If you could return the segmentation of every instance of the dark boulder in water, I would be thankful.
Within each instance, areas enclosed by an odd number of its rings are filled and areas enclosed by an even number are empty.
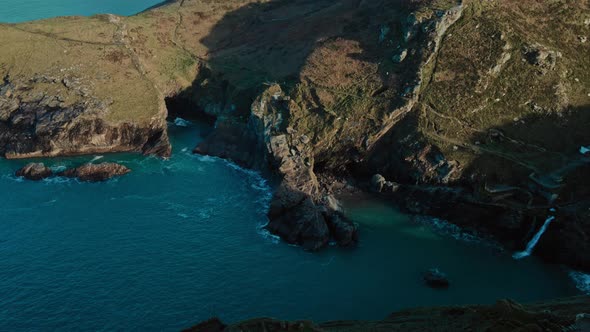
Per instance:
[[[445,273],[442,272],[436,268],[432,268],[427,271],[424,275],[424,280],[427,285],[432,288],[448,288],[449,286],[449,281]]]
[[[119,164],[113,163],[109,163],[91,164],[89,163],[76,168],[66,170],[58,174],[65,177],[76,178],[82,181],[95,182],[105,181],[114,177],[124,175],[130,172],[131,170],[125,166]]]
[[[336,241],[340,246],[346,247],[355,245],[358,241],[358,229],[357,225],[349,221],[342,213],[338,211],[333,211],[332,210],[324,212],[324,217],[330,231],[332,235]]]
[[[314,203],[312,199],[303,193],[290,190],[284,186],[280,186],[274,196],[269,211],[269,222],[266,228],[272,233],[281,236],[287,243],[302,245],[305,249],[314,251],[323,247],[329,242],[330,236],[330,232],[319,207]]]
[[[31,180],[37,181],[52,176],[53,173],[51,169],[47,167],[42,163],[30,163],[25,166],[16,172],[16,176],[22,177],[26,179]]]

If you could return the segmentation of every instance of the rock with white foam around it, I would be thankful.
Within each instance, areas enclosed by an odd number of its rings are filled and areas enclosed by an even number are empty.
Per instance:
[[[91,182],[96,182],[105,181],[114,177],[121,176],[126,174],[130,172],[131,170],[125,166],[119,164],[113,163],[108,163],[104,163],[96,164],[86,164],[76,168],[66,170],[58,174],[59,176],[63,176],[72,178],[76,178],[82,181]]]
[[[30,163],[25,166],[16,172],[16,176],[22,177],[26,179],[31,180],[37,181],[52,176],[53,173],[51,169],[47,167],[42,163]]]

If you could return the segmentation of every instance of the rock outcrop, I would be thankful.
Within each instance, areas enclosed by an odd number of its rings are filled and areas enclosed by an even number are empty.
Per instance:
[[[421,21],[423,28],[419,29],[419,23],[413,23],[416,30],[406,45],[414,47],[413,58],[407,65],[392,69],[391,75],[406,78],[409,82],[398,83],[384,82],[380,76],[364,76],[367,70],[377,69],[374,63],[360,60],[342,68],[342,80],[326,80],[326,75],[334,71],[333,65],[340,65],[343,49],[359,46],[337,38],[314,50],[301,70],[303,78],[293,83],[297,87],[286,91],[278,84],[271,85],[258,95],[246,116],[248,121],[239,121],[231,112],[221,115],[217,122],[215,131],[194,150],[198,153],[208,154],[230,159],[245,167],[271,171],[280,180],[271,203],[267,228],[290,243],[296,243],[313,250],[323,247],[332,239],[342,246],[350,246],[358,240],[358,228],[326,202],[326,197],[333,194],[332,183],[318,180],[318,173],[346,174],[348,165],[357,162],[380,137],[416,102],[420,86],[422,67],[431,61],[446,29],[461,16],[461,5]],[[385,7],[378,1],[359,4],[348,3],[343,12],[353,11],[354,20],[362,20],[361,10],[353,6],[365,6],[365,10],[385,9],[395,15],[394,22],[405,19],[394,13],[396,8],[401,9],[402,5]],[[376,39],[366,37],[368,30],[354,31],[351,37],[360,39],[365,38],[377,44]],[[380,191],[386,188],[391,193],[399,187],[394,182],[384,181],[380,186]],[[358,86],[356,78],[365,77],[366,85]],[[358,98],[347,99],[351,93],[360,94]],[[285,43],[279,35],[275,43]],[[378,55],[391,51],[377,51]],[[329,16],[332,21],[340,18]]]
[[[164,119],[155,118],[147,123],[131,119],[125,122],[111,122],[107,120],[113,103],[112,97],[105,100],[94,96],[89,88],[85,87],[81,80],[46,76],[37,76],[27,79],[5,76],[3,84],[0,84],[0,154],[10,159],[49,156],[128,151],[134,151],[166,157],[171,154]]]
[[[124,175],[130,172],[131,170],[125,166],[119,164],[106,162],[98,164],[85,164],[81,166],[63,171],[56,175],[72,178],[76,178],[82,181],[91,182],[98,182],[105,181],[112,178]]]
[[[225,325],[217,319],[213,319],[190,328],[184,331],[197,332],[222,332],[245,331],[253,332],[274,331],[315,331],[319,332],[338,331],[392,331],[415,332],[430,331],[435,327],[439,331],[524,331],[586,331],[590,309],[590,296],[563,299],[523,305],[510,300],[501,300],[492,305],[451,306],[447,307],[428,307],[416,309],[409,309],[392,313],[384,319],[372,321],[347,320],[319,323],[308,321],[284,321],[267,318],[251,319],[246,321]]]
[[[15,175],[30,180],[38,181],[49,177],[53,175],[53,171],[42,163],[30,163],[25,166],[17,171]]]

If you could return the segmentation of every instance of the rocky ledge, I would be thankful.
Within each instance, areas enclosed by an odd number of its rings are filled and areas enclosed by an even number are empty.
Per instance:
[[[71,178],[76,178],[82,181],[93,182],[98,182],[105,181],[112,178],[124,175],[132,171],[125,166],[118,164],[104,162],[106,163],[94,164],[86,164],[76,168],[66,170],[57,174],[57,175]]]
[[[64,170],[55,174],[57,176],[72,178],[87,182],[101,182],[115,177],[122,176],[132,171],[125,166],[115,163],[106,163],[94,164],[89,163],[78,167]],[[53,176],[53,171],[42,163],[30,163],[17,171],[15,175],[30,180],[38,181]]]
[[[576,297],[571,298],[524,305],[508,300],[502,300],[493,305],[478,305],[411,309],[395,312],[382,320],[374,321],[338,321],[322,323],[316,323],[309,321],[283,321],[267,318],[252,319],[246,321],[228,325],[214,318],[185,330],[189,332],[230,332],[234,331],[247,332],[269,331],[280,332],[310,331],[319,332],[337,331],[341,332],[350,331],[431,331],[435,326],[437,331],[553,331],[557,332],[568,331],[588,331],[590,327],[590,297]]]
[[[36,181],[44,179],[49,177],[53,175],[53,171],[42,163],[30,163],[22,168],[16,171],[15,176],[22,177],[26,179]]]

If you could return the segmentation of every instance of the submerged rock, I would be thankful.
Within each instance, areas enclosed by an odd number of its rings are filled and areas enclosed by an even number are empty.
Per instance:
[[[95,182],[105,181],[114,177],[124,175],[130,172],[131,170],[125,166],[119,164],[113,163],[106,163],[94,164],[86,164],[76,168],[65,170],[57,175],[73,178],[77,178],[82,181]]]
[[[31,180],[37,181],[52,176],[53,174],[52,170],[44,165],[43,163],[30,163],[25,166],[16,172],[16,176],[22,177],[26,179]]]
[[[436,268],[432,268],[427,271],[424,275],[424,280],[427,285],[432,288],[448,288],[449,286],[449,281],[445,273],[442,272]]]

